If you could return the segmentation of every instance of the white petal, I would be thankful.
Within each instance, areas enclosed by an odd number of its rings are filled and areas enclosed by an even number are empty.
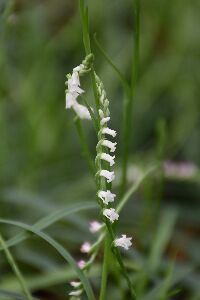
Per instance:
[[[107,127],[102,129],[102,134],[107,134],[112,136],[113,137],[117,136],[116,135],[116,131],[111,129]]]
[[[106,191],[99,191],[98,193],[98,197],[102,200],[104,204],[108,205],[109,202],[114,202],[114,197],[115,199],[116,195],[112,193],[108,190]]]
[[[81,284],[81,282],[79,281],[71,281],[70,284],[72,287],[76,288],[80,286]]]
[[[106,118],[102,118],[100,122],[101,127],[102,126],[110,120],[110,117],[104,117]]]
[[[76,290],[78,291],[73,291],[68,294],[71,296],[80,296],[82,294],[82,290]]]
[[[118,220],[119,216],[118,212],[117,214],[114,208],[109,208],[111,209],[104,209],[103,214],[105,216],[112,222],[110,223],[114,223],[115,220]]]
[[[106,161],[109,162],[110,166],[112,166],[116,163],[115,162],[114,160],[115,156],[112,156],[106,153],[102,153],[100,156],[101,159]]]
[[[108,183],[112,182],[115,178],[114,172],[113,171],[111,172],[107,170],[101,170],[100,172],[100,176],[101,176],[106,178]]]
[[[110,141],[105,139],[105,140],[102,141],[102,145],[108,147],[110,150],[110,152],[114,152],[116,149],[116,145],[117,143],[116,142],[114,143]]]
[[[76,113],[80,119],[86,119],[90,120],[91,118],[90,114],[87,108],[84,106],[76,102],[73,106],[73,108]]]
[[[78,66],[73,69],[73,72],[80,72],[81,68],[80,64],[79,66]]]
[[[66,109],[71,108],[74,104],[76,102],[76,98],[75,95],[72,94],[68,92],[66,94]]]
[[[80,84],[79,76],[78,72],[73,72],[71,78],[68,79],[68,87],[69,91],[70,89],[81,85]]]
[[[122,247],[126,249],[127,251],[132,245],[132,241],[131,243],[132,237],[128,238],[128,237],[125,236],[127,235],[122,235],[122,237],[115,240],[114,243],[116,247]]]

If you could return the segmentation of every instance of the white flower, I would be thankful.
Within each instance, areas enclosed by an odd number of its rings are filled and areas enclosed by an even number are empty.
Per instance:
[[[73,72],[71,78],[68,79],[68,89],[70,93],[75,93],[80,94],[84,92],[80,87],[80,83],[79,76],[78,72]]]
[[[115,220],[118,220],[119,216],[118,212],[117,214],[114,208],[109,208],[111,209],[104,209],[103,214],[105,216],[113,223]]]
[[[83,269],[85,267],[86,263],[84,260],[79,260],[77,263],[78,267],[81,269]]]
[[[106,161],[109,162],[110,166],[112,166],[116,163],[114,162],[115,156],[112,156],[106,153],[102,153],[100,156],[101,159]]]
[[[73,69],[73,72],[80,72],[82,65],[80,65],[76,67]]]
[[[74,94],[67,92],[66,95],[66,109],[71,108],[74,104],[76,101],[76,96]]]
[[[74,68],[73,72],[71,76],[68,80],[67,82],[68,86],[68,90],[66,92],[66,108],[73,108],[75,112],[81,120],[82,119],[91,119],[90,113],[86,107],[82,105],[77,102],[77,97],[85,91],[80,88],[80,83],[78,70],[80,70],[81,66],[77,66],[79,67]]]
[[[84,253],[89,253],[89,252],[91,248],[91,244],[90,243],[86,241],[86,242],[83,243],[80,249],[81,252]]]
[[[111,129],[107,127],[106,127],[102,129],[102,134],[107,134],[112,136],[113,137],[117,136],[116,135],[116,131]]]
[[[99,222],[95,221],[94,221],[90,222],[90,224],[89,229],[91,233],[95,233],[95,232],[99,231],[102,226]]]
[[[108,183],[112,182],[115,178],[114,172],[112,170],[111,172],[107,170],[101,170],[100,172],[100,176],[105,177],[106,178]]]
[[[77,288],[81,285],[81,282],[79,281],[71,281],[70,284],[72,287]]]
[[[104,204],[108,205],[109,202],[114,202],[114,197],[115,199],[116,195],[112,193],[108,190],[106,191],[99,191],[98,193],[98,197],[102,200]]]
[[[87,108],[84,106],[76,102],[77,103],[74,103],[72,107],[73,107],[74,110],[80,119],[86,119],[90,120],[91,118],[90,114]]]
[[[127,251],[132,245],[132,241],[131,243],[132,237],[128,238],[128,237],[125,236],[127,235],[122,235],[122,237],[115,240],[114,243],[116,247],[122,247],[126,249]]]
[[[81,290],[73,291],[68,294],[71,296],[80,296],[82,293],[82,288]]]
[[[116,145],[117,143],[116,142],[114,143],[108,140],[104,139],[102,142],[102,145],[109,148],[110,150],[110,152],[114,152],[116,149]]]
[[[102,126],[110,120],[110,117],[104,117],[106,118],[102,118],[100,122],[101,127]]]

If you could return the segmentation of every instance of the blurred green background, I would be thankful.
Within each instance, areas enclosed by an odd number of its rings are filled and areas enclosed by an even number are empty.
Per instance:
[[[82,40],[82,31],[77,0],[0,0],[0,71],[0,211],[1,217],[24,221],[30,224],[64,205],[84,201],[95,201],[95,187],[84,159],[71,112],[65,110],[65,75],[84,59],[84,50]],[[130,181],[134,180],[135,164],[143,170],[158,158],[160,146],[162,160],[185,161],[192,162],[195,172],[190,176],[165,176],[159,172],[144,182],[140,190],[133,197],[122,214],[120,226],[134,236],[136,250],[128,257],[143,266],[148,260],[154,238],[154,232],[166,218],[166,222],[172,219],[170,232],[155,273],[148,284],[146,293],[159,283],[164,271],[158,268],[177,258],[175,270],[184,276],[177,282],[172,280],[171,286],[178,286],[181,292],[167,299],[196,300],[200,299],[199,281],[200,247],[199,237],[200,227],[199,183],[200,145],[200,78],[199,74],[200,64],[200,2],[196,0],[159,0],[141,1],[140,70],[136,96],[134,102],[130,156]],[[121,151],[120,141],[122,130],[122,116],[121,112],[124,95],[122,87],[115,73],[95,45],[93,38],[94,32],[105,51],[129,79],[132,48],[133,17],[131,1],[118,0],[112,1],[100,1],[88,0],[92,48],[95,55],[95,66],[104,82],[111,105],[112,127],[118,131],[117,170],[119,175]],[[28,279],[33,292],[41,299],[64,299],[71,270],[49,246],[33,237],[11,249],[21,269]],[[80,256],[79,251],[80,243],[86,239],[92,239],[88,231],[88,221],[98,216],[98,211],[93,210],[86,213],[73,215],[51,227],[47,230],[72,252],[75,258]],[[18,291],[16,280],[2,252],[0,252],[0,289]],[[95,156],[95,133],[90,123],[86,121],[84,125],[91,151]],[[1,225],[1,232],[6,239],[12,236],[19,230],[9,226]],[[109,292],[112,297],[107,299],[120,299],[113,279]],[[93,106],[92,92],[88,90],[87,95],[89,101]],[[83,79],[84,88],[89,87],[89,82]],[[99,278],[98,270],[94,270],[95,277]],[[94,285],[98,287],[97,278]]]

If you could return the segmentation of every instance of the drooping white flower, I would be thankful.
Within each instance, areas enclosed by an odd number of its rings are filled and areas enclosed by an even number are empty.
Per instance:
[[[70,292],[69,295],[72,296],[80,296],[82,294],[83,290],[81,289],[79,290]]]
[[[73,104],[73,108],[76,113],[80,119],[86,119],[90,120],[91,118],[90,114],[88,110],[85,106],[82,105],[77,102]]]
[[[106,118],[102,118],[100,122],[101,127],[102,126],[110,120],[110,117],[104,117]]]
[[[77,288],[81,285],[81,282],[79,281],[71,281],[70,284],[72,287]]]
[[[89,229],[91,233],[95,233],[99,231],[102,226],[99,222],[95,221],[94,221],[90,222],[90,224]]]
[[[127,236],[123,234],[122,237],[115,240],[114,243],[116,247],[122,247],[126,249],[127,251],[132,245],[132,241],[131,243],[132,237],[128,238],[129,237],[125,237]]]
[[[68,76],[67,86],[68,84],[68,89],[66,92],[66,109],[73,108],[75,112],[80,119],[91,119],[90,113],[86,107],[78,103],[77,100],[78,96],[84,92],[85,91],[80,88],[80,83],[78,70],[80,70],[81,66],[75,67],[72,74],[69,78]]]
[[[68,91],[71,93],[75,93],[80,94],[84,92],[80,87],[79,73],[75,71],[76,72],[73,72],[70,78],[69,77],[67,84],[68,82]]]
[[[108,205],[109,202],[114,202],[114,197],[115,199],[116,195],[110,192],[112,191],[108,190],[106,191],[99,191],[98,193],[98,197],[102,200],[104,204]]]
[[[85,267],[86,263],[84,260],[79,260],[77,263],[78,267],[81,269],[83,269]]]
[[[102,129],[102,134],[107,134],[112,136],[113,137],[117,136],[116,135],[116,131],[111,129],[107,127],[106,127]]]
[[[65,105],[66,109],[70,108],[75,104],[76,100],[76,96],[74,94],[67,92],[66,95],[66,107]]]
[[[115,163],[114,158],[115,160],[115,156],[112,156],[106,153],[102,153],[100,156],[101,159],[106,161],[109,162],[110,166],[113,166]]]
[[[91,248],[91,244],[90,243],[86,241],[86,242],[83,243],[80,249],[81,252],[84,253],[89,253]]]
[[[104,139],[102,142],[102,145],[109,148],[110,150],[110,152],[114,152],[116,149],[116,145],[117,143],[116,142],[114,143],[108,140]]]
[[[103,214],[105,216],[112,222],[110,223],[114,223],[115,220],[118,220],[119,216],[118,212],[117,214],[114,208],[109,208],[111,209],[104,209]]]
[[[106,178],[108,183],[112,182],[115,178],[114,172],[112,170],[111,172],[107,170],[101,170],[100,172],[100,176],[105,177]]]

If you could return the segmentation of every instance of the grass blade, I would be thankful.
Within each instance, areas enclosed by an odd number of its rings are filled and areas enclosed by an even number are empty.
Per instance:
[[[20,284],[22,290],[26,296],[28,300],[33,300],[33,299],[29,290],[26,284],[26,282],[15,261],[12,255],[7,247],[5,242],[2,236],[0,234],[0,244],[2,247],[5,253],[7,260],[16,276],[17,277]]]
[[[36,235],[47,242],[49,244],[68,262],[75,271],[77,275],[81,281],[84,287],[86,293],[88,297],[88,300],[95,300],[95,298],[90,284],[87,278],[81,269],[79,268],[78,267],[76,262],[71,255],[65,248],[52,238],[48,235],[38,230],[33,226],[30,226],[21,222],[11,221],[13,220],[0,219],[0,223],[7,224],[22,228],[23,229],[35,234]]]
[[[84,202],[86,203],[77,204],[72,206],[68,206],[64,207],[41,219],[33,225],[35,229],[40,230],[42,230],[48,227],[63,218],[71,214],[84,210],[93,209],[97,207],[97,205],[93,203],[89,202]],[[15,245],[21,242],[30,237],[30,235],[26,232],[21,232],[14,237],[5,242],[8,248]],[[2,247],[0,247],[0,250],[2,250]]]

